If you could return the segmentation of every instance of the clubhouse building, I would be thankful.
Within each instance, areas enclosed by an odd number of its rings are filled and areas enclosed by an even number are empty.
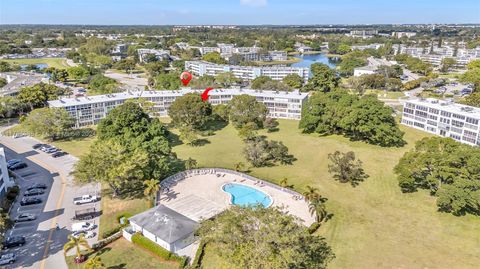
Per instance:
[[[185,87],[184,89],[171,91],[129,91],[112,94],[60,99],[58,100],[48,101],[50,107],[63,108],[75,119],[75,128],[92,125],[96,125],[103,118],[105,118],[108,112],[128,100],[135,99],[142,99],[153,104],[151,111],[152,116],[168,116],[168,110],[170,106],[178,97],[188,93],[196,93],[200,94],[204,90],[193,90]],[[216,89],[209,92],[209,97],[208,101],[213,105],[226,104],[235,96],[245,94],[256,97],[257,101],[264,103],[269,111],[268,117],[275,118],[300,120],[302,107],[308,97],[308,93],[302,93],[297,90],[289,92],[271,91],[244,89]]]

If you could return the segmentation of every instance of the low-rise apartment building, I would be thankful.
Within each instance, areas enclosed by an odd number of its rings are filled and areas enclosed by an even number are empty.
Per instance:
[[[142,99],[152,103],[151,112],[152,116],[168,116],[168,110],[170,106],[178,97],[188,93],[196,93],[200,94],[204,90],[195,90],[184,88],[184,89],[173,91],[130,91],[112,94],[60,99],[58,100],[48,101],[50,107],[63,108],[75,119],[75,128],[97,124],[101,119],[105,117],[109,111],[131,99]],[[216,89],[209,92],[209,97],[208,101],[213,105],[226,104],[235,96],[245,94],[256,97],[257,101],[264,103],[269,110],[269,117],[276,118],[300,120],[301,116],[301,112],[303,104],[308,99],[308,94],[297,91],[288,92],[255,90],[249,89]]]
[[[15,185],[15,184],[14,180],[10,178],[8,171],[7,166],[4,149],[3,147],[0,147],[0,200],[4,197],[7,191],[7,189]]]
[[[473,107],[436,99],[430,98],[426,99],[407,100],[404,105],[401,123],[405,125],[444,137],[450,137],[459,142],[471,145],[480,145],[480,109]]]
[[[142,62],[146,62],[148,55],[154,55],[157,59],[161,60],[170,58],[170,51],[166,50],[146,49],[138,49],[137,52],[139,57],[139,61]]]
[[[280,66],[244,66],[230,65],[216,64],[204,61],[185,61],[185,69],[197,76],[202,76],[206,75],[215,76],[220,73],[231,72],[238,78],[245,80],[252,80],[260,76],[267,76],[275,80],[281,80],[288,75],[293,74],[297,74],[304,79],[305,82],[308,81],[309,75],[309,68]]]

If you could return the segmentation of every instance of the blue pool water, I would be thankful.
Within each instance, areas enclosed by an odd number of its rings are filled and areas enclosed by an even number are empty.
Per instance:
[[[236,205],[245,206],[251,206],[255,205],[260,204],[264,207],[268,207],[271,205],[272,201],[270,197],[264,193],[254,188],[249,187],[241,184],[230,183],[223,186],[224,191],[231,194],[231,200],[232,204]]]

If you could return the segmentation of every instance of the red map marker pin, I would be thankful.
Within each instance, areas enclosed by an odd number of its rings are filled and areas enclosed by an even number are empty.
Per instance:
[[[180,78],[184,86],[187,86],[191,80],[192,79],[192,75],[188,72],[186,71],[181,73]]]
[[[203,101],[207,101],[209,96],[209,94],[208,96],[209,91],[213,90],[213,88],[207,88],[201,95],[201,97]]]

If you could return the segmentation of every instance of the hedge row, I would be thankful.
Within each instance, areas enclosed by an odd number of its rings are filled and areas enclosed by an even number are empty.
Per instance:
[[[201,262],[203,258],[204,254],[204,251],[207,244],[205,240],[201,240],[193,261],[191,267],[192,268],[200,268]]]
[[[138,233],[137,233],[132,236],[132,242],[144,248],[165,259],[166,260],[173,260],[181,262],[183,261],[183,258],[165,249],[142,235]]]
[[[113,242],[122,237],[122,231],[118,231],[118,232],[104,239],[100,240],[96,243],[92,245],[92,248],[96,250],[98,250]]]

